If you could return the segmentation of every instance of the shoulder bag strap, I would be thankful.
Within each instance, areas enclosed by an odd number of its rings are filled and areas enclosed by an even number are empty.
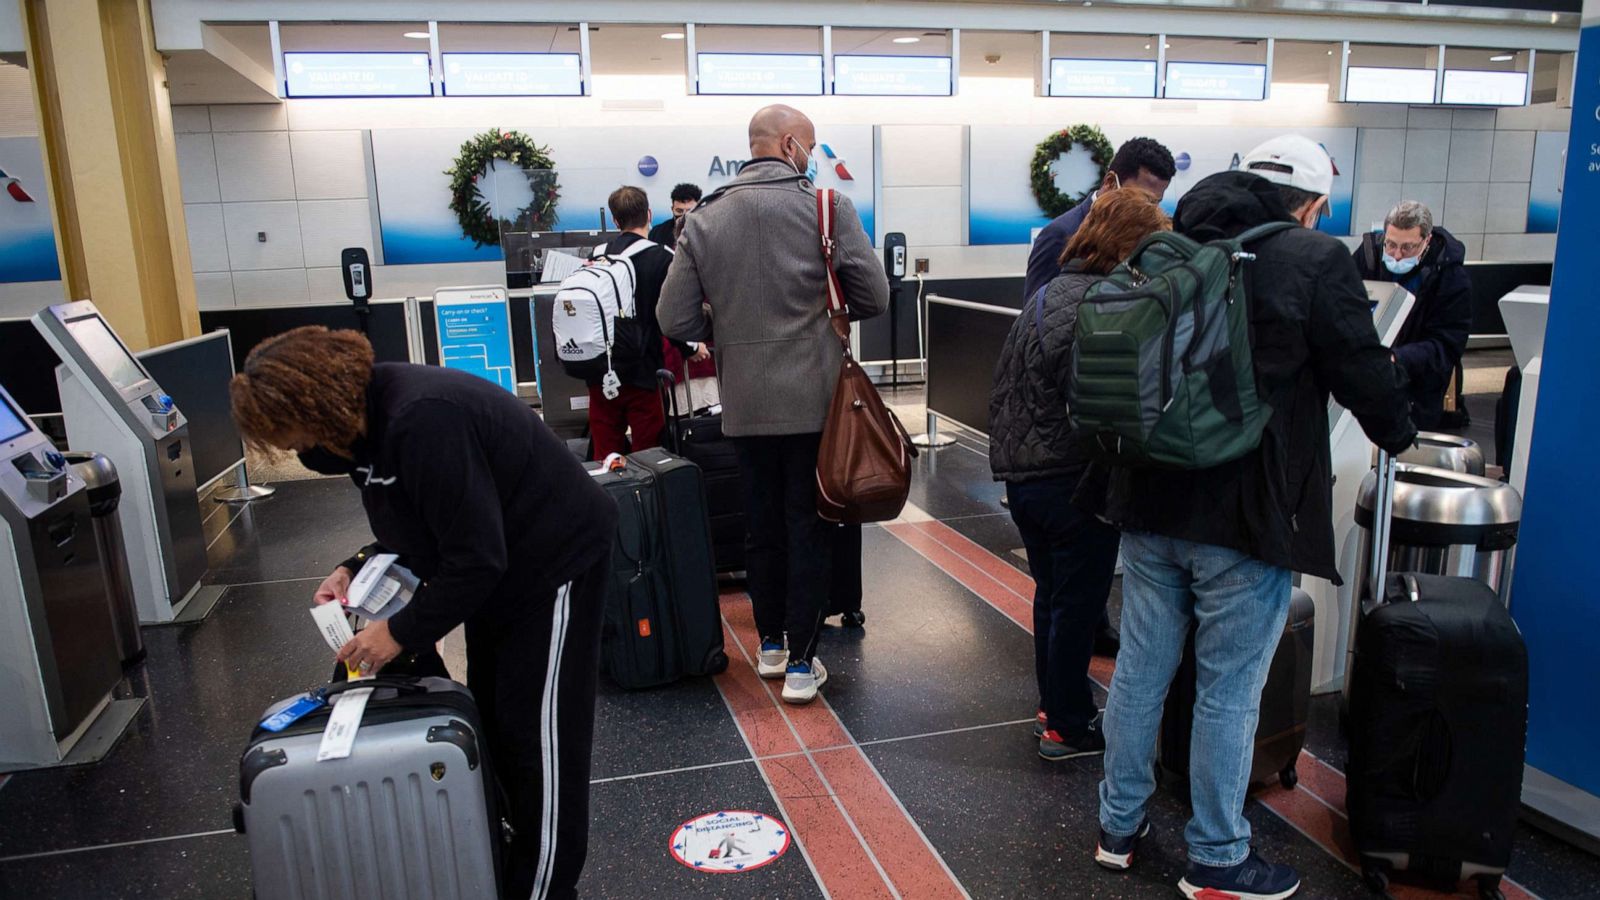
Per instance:
[[[834,260],[835,244],[835,220],[837,200],[835,190],[823,188],[816,190],[819,233],[823,258],[827,272],[826,303],[831,326],[840,340],[846,354],[850,354],[848,312],[842,287],[836,273]]]

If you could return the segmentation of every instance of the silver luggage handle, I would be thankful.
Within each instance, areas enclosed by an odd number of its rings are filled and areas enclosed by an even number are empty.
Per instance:
[[[1372,603],[1375,607],[1384,603],[1385,583],[1388,573],[1388,564],[1397,466],[1393,456],[1380,447],[1377,451],[1377,479],[1369,573]]]

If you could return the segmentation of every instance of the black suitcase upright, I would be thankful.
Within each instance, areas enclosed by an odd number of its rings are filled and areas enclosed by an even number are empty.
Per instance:
[[[1265,784],[1275,780],[1290,790],[1298,783],[1297,762],[1305,742],[1309,710],[1312,668],[1315,649],[1314,628],[1315,606],[1309,594],[1294,587],[1284,631],[1274,654],[1260,701],[1260,713],[1256,734],[1250,783]],[[1191,626],[1181,662],[1168,692],[1159,738],[1159,757],[1162,769],[1181,778],[1187,777],[1196,689],[1195,629]]]
[[[661,478],[648,467],[625,463],[622,467],[595,475],[597,483],[615,500],[619,512],[602,632],[602,667],[615,683],[630,690],[668,684],[688,674],[714,674],[726,668],[715,587],[678,596],[671,554],[672,531],[684,529],[663,501]],[[717,623],[714,639],[704,632],[707,619]]]
[[[697,464],[656,447],[630,455],[627,461],[653,474],[663,514],[667,580],[677,624],[679,648],[687,675],[717,674],[725,670],[729,661],[725,652],[717,582],[703,474]]]
[[[695,414],[677,409],[676,395],[671,387],[677,382],[671,372],[662,369],[657,373],[660,392],[667,419],[664,444],[674,453],[696,464],[702,470],[716,572],[736,572],[745,570],[746,518],[737,457],[733,444],[723,435],[721,415],[716,413]]]
[[[1476,877],[1481,897],[1500,897],[1499,884],[1510,859],[1520,801],[1527,722],[1528,672],[1526,647],[1506,607],[1491,587],[1472,579],[1405,573],[1384,577],[1381,603],[1363,609],[1355,634],[1355,652],[1349,673],[1347,806],[1353,838],[1369,889],[1382,894],[1392,872],[1403,871],[1452,891],[1460,880]],[[1386,454],[1380,457],[1380,485],[1388,481],[1388,498],[1380,486],[1378,509],[1386,522],[1392,502],[1393,464]],[[1381,525],[1375,529],[1374,576],[1382,575],[1387,563],[1387,538]]]

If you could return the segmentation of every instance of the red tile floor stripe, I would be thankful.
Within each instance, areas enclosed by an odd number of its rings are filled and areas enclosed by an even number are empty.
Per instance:
[[[1031,609],[1034,581],[996,555],[944,523],[931,521],[889,524],[886,529],[1032,635],[1033,631]],[[1293,792],[1274,786],[1255,794],[1257,800],[1347,866],[1360,871],[1350,834],[1344,806],[1345,782],[1343,774],[1307,753],[1302,753],[1298,770],[1302,780]],[[1397,900],[1455,896],[1397,883],[1388,892]],[[1097,656],[1091,661],[1090,676],[1104,688],[1109,688],[1115,661]],[[1537,900],[1536,896],[1507,877],[1501,884],[1507,898]]]
[[[732,653],[728,670],[713,680],[733,713],[735,722],[756,757],[756,762],[779,807],[779,811],[815,875],[829,894],[836,897],[897,898],[879,874],[879,868],[856,836],[841,807],[809,759],[800,752],[800,746],[781,711],[774,707],[767,689],[751,666],[738,653]],[[724,626],[725,644],[733,651],[737,638]]]
[[[802,707],[781,702],[781,681],[760,681],[774,708],[787,720],[808,756],[855,827],[865,848],[877,859],[895,892],[906,898],[963,898],[968,896],[931,845],[823,697]],[[723,616],[732,638],[729,642],[730,668],[741,668],[751,677],[756,677],[750,661],[757,657],[760,641],[747,595],[729,593],[722,597]],[[855,896],[857,887],[850,881],[842,894],[832,884],[827,885],[836,896]],[[796,765],[797,757],[786,761]]]

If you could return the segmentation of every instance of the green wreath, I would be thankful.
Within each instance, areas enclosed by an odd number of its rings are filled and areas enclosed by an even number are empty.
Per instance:
[[[529,231],[549,231],[557,221],[556,208],[559,197],[559,186],[547,148],[538,146],[524,133],[493,128],[463,143],[452,168],[444,171],[450,178],[451,199],[450,208],[456,214],[463,234],[474,241],[476,247],[499,245],[502,225]],[[481,192],[477,183],[496,159],[505,160],[522,168],[528,180],[533,199],[529,206],[519,210],[514,220],[497,221],[490,205]]]
[[[1088,197],[1102,181],[1115,151],[1100,127],[1080,124],[1058,131],[1039,144],[1031,164],[1031,186],[1033,195],[1040,208],[1052,219],[1071,209]],[[1056,187],[1051,168],[1059,156],[1070,151],[1074,145],[1081,145],[1090,151],[1092,160],[1099,168],[1099,177],[1093,187],[1074,196],[1066,195]]]

